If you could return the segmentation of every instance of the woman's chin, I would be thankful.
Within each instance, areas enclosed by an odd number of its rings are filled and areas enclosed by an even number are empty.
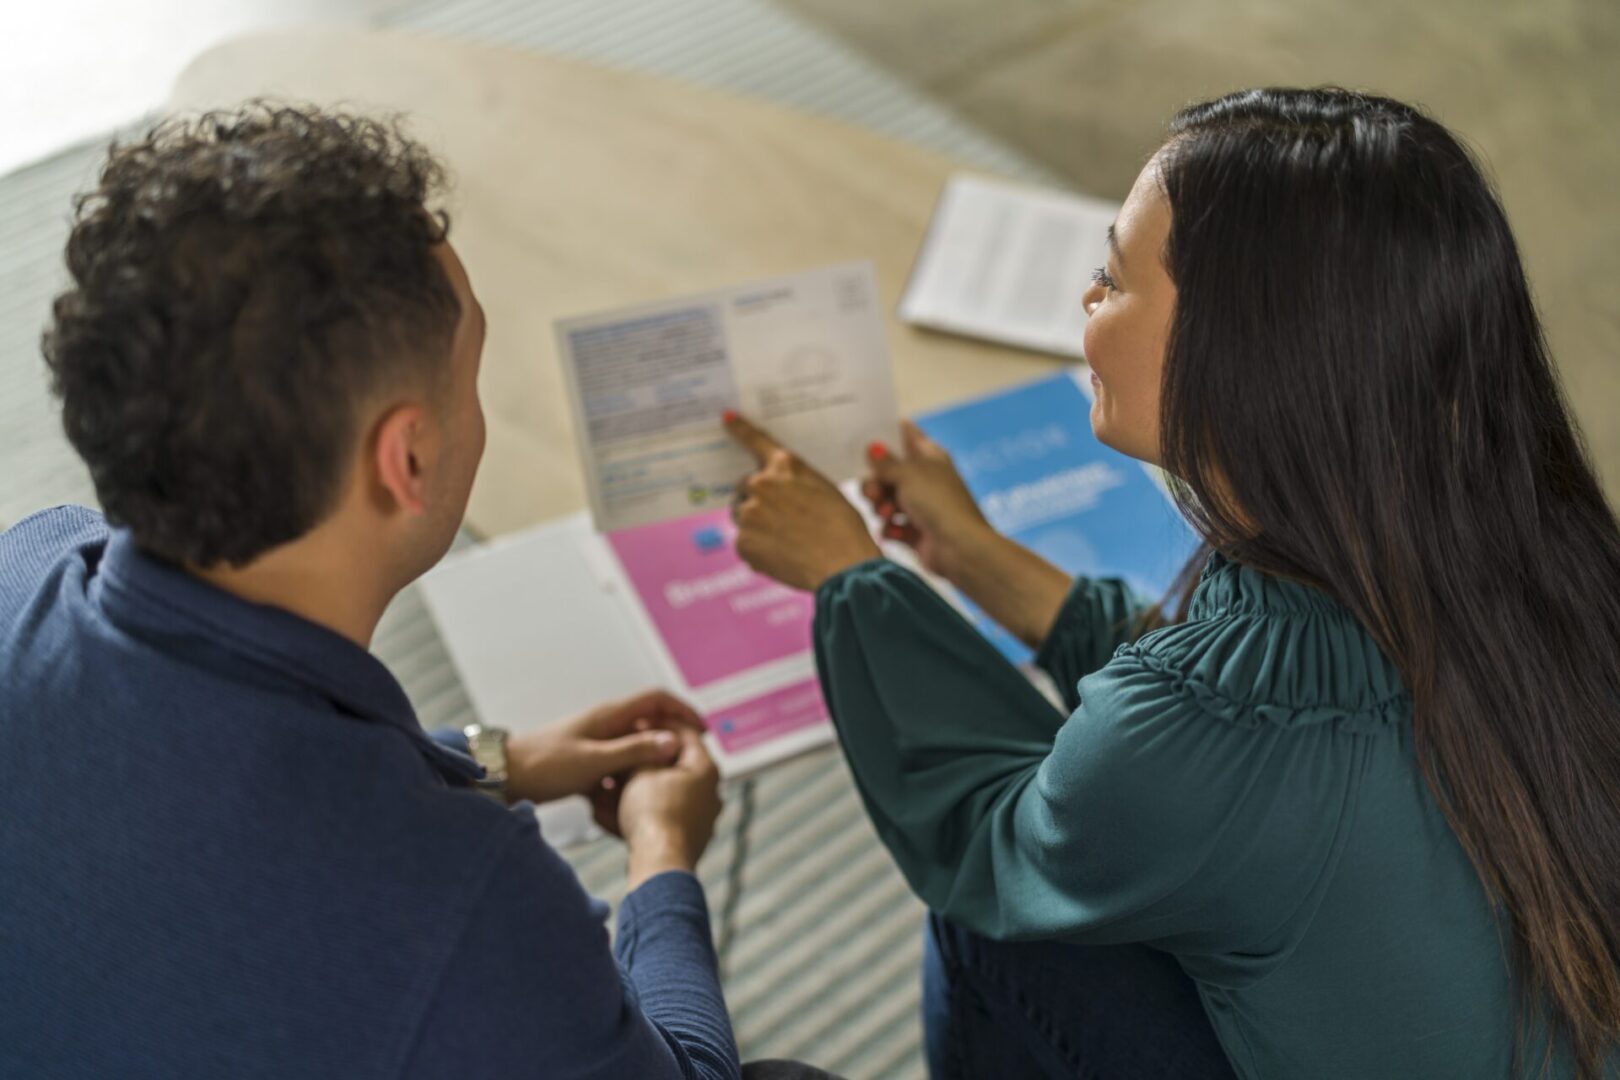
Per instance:
[[[1139,453],[1133,452],[1132,441],[1128,438],[1121,440],[1119,431],[1110,421],[1100,403],[1094,403],[1090,416],[1092,432],[1099,443],[1117,452],[1127,456],[1144,460]]]

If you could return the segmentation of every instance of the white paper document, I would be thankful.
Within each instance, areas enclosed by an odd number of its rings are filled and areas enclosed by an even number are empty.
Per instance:
[[[921,326],[1082,359],[1082,337],[1087,317],[1081,302],[1095,269],[1105,262],[1107,230],[1118,214],[1118,203],[959,173],[947,181],[899,307],[900,318]]]
[[[724,509],[611,537],[594,532],[588,514],[578,513],[450,556],[422,580],[423,595],[480,722],[518,732],[535,730],[646,689],[663,687],[695,706],[709,727],[709,747],[724,777],[736,777],[833,741],[816,678],[809,638],[813,599],[746,572],[734,583],[736,560]],[[539,808],[541,831],[556,846],[580,841],[594,833],[586,800],[574,797]],[[790,626],[775,627],[776,616],[787,616]],[[744,616],[732,614],[739,602],[747,602]]]
[[[595,527],[603,533],[661,521],[722,505],[754,463],[723,431],[720,418],[726,409],[739,410],[833,480],[844,480],[864,470],[864,447],[874,439],[897,439],[897,407],[877,289],[871,263],[855,262],[757,282],[732,289],[606,313],[561,320],[555,325]]]
[[[664,675],[644,649],[637,647],[638,633],[630,612],[612,601],[612,573],[597,557],[588,515],[577,514],[452,555],[421,580],[422,593],[480,722],[522,733],[564,720],[595,706],[665,682]],[[581,797],[540,806],[537,816],[547,841],[560,846],[589,838],[595,831],[588,802]]]

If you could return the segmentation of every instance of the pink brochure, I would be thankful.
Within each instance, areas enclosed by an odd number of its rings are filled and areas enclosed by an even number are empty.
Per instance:
[[[755,573],[735,554],[735,529],[726,507],[690,516],[623,529],[605,536],[665,649],[686,684],[694,691],[755,672],[765,665],[809,657],[814,601],[812,595],[788,588]],[[711,730],[727,754],[753,748],[828,720],[814,675],[802,674],[756,686],[752,679],[740,680],[738,697],[723,693],[724,704],[708,711]]]

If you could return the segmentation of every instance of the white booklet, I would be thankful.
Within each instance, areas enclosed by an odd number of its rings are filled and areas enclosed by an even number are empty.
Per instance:
[[[592,514],[598,531],[609,532],[691,514],[727,501],[737,481],[755,464],[722,430],[724,410],[739,410],[832,479],[843,480],[862,472],[866,444],[897,439],[897,407],[881,307],[871,263],[863,261],[818,269],[705,294],[559,321],[555,327]]]
[[[1105,262],[1107,231],[1118,213],[1118,203],[967,174],[952,175],[942,193],[899,306],[899,317],[921,326],[1080,359],[1086,316],[1081,302],[1095,269]]]

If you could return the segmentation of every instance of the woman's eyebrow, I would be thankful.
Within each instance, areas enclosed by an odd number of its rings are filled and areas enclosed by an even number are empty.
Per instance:
[[[1117,239],[1115,228],[1112,223],[1107,230],[1107,242],[1110,249],[1113,253],[1120,266],[1123,267],[1126,261]]]

